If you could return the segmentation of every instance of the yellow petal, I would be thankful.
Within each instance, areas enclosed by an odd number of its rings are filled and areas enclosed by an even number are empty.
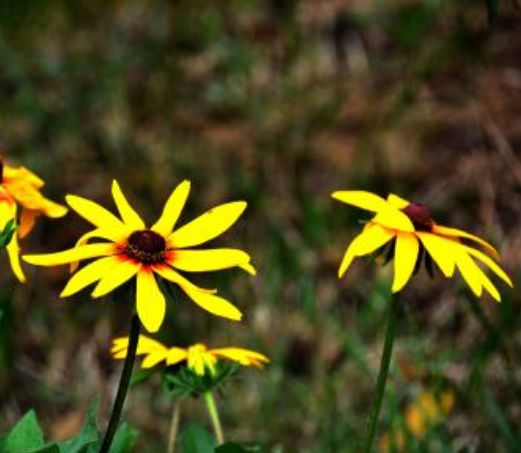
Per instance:
[[[186,180],[177,186],[170,196],[166,203],[161,216],[151,229],[166,238],[172,231],[178,219],[185,204],[190,191],[190,182]]]
[[[105,295],[126,282],[136,275],[140,269],[140,264],[128,258],[124,255],[117,255],[116,257],[118,261],[111,269],[111,271],[104,276],[95,287],[91,295],[94,299]]]
[[[437,235],[425,232],[415,232],[420,239],[427,253],[431,256],[433,260],[438,266],[446,278],[452,277],[455,269],[455,256],[454,247],[461,245],[453,240],[438,236]]]
[[[135,230],[140,230],[145,228],[145,224],[141,218],[137,213],[130,205],[122,192],[120,187],[117,181],[113,179],[112,186],[112,194],[116,205],[121,217],[123,221],[130,229]]]
[[[216,356],[226,358],[233,361],[245,366],[253,366],[262,367],[264,364],[269,362],[269,359],[265,356],[255,351],[240,348],[230,347],[228,348],[222,348],[210,350],[209,353],[216,355]]]
[[[199,272],[219,270],[239,266],[247,265],[250,261],[250,257],[246,252],[236,249],[220,248],[222,249],[190,250],[175,250],[170,264],[176,268],[184,271],[195,272]]]
[[[216,207],[210,210],[173,232],[168,238],[169,242],[172,244],[173,248],[180,248],[196,246],[215,238],[230,228],[236,222],[247,206],[247,202],[238,201],[224,204]]]
[[[144,359],[141,364],[142,368],[145,369],[151,368],[161,362],[165,360],[166,356],[166,353],[161,353],[153,352],[148,355]]]
[[[235,306],[225,299],[216,295],[210,293],[188,289],[187,287],[181,287],[188,296],[198,305],[205,310],[215,315],[230,319],[236,321],[240,321],[242,318],[242,314]]]
[[[509,276],[505,273],[501,267],[489,257],[483,253],[471,247],[466,246],[462,244],[461,246],[471,255],[477,258],[484,264],[490,268],[496,275],[504,281],[511,287],[513,287],[512,281]]]
[[[417,237],[411,234],[398,234],[396,237],[396,242],[394,260],[394,278],[392,288],[393,293],[401,290],[406,284],[412,275],[418,257],[419,249],[419,243]]]
[[[71,277],[59,297],[67,297],[80,291],[89,285],[99,280],[110,273],[115,266],[121,261],[117,256],[110,256],[108,257],[100,258],[88,264]]]
[[[140,335],[138,341],[136,355],[142,355],[152,353],[163,353],[166,355],[168,348],[159,342],[151,338],[144,335]],[[127,352],[129,341],[129,337],[120,337],[113,340],[113,345],[111,349],[112,354],[118,353],[124,350],[125,354],[123,357],[125,357]]]
[[[117,251],[113,243],[102,243],[98,244],[89,244],[59,252],[47,254],[29,255],[24,255],[23,260],[31,264],[45,266],[53,266],[65,264],[90,258],[94,258],[102,256],[107,256],[115,254]]]
[[[78,247],[87,244],[90,239],[95,238],[100,238],[104,239],[111,240],[112,234],[108,231],[103,230],[98,228],[90,231],[81,236],[76,243],[74,247]],[[74,261],[70,263],[70,267],[69,271],[72,272],[76,271],[79,265],[79,261]]]
[[[434,225],[432,231],[433,233],[451,237],[464,238],[475,242],[479,244],[483,247],[490,253],[494,256],[495,259],[499,260],[500,256],[498,251],[490,244],[477,236],[461,230],[440,225]]]
[[[486,275],[465,251],[462,247],[459,253],[458,252],[457,263],[458,267],[462,275],[476,296],[481,296],[483,286],[495,300],[499,302],[501,299],[500,295],[498,291]]]
[[[407,207],[410,203],[409,201],[402,198],[395,194],[392,193],[388,195],[387,200],[392,206],[400,210],[401,210]]]
[[[483,273],[468,254],[460,251],[456,256],[456,264],[462,276],[476,296],[480,297],[482,293],[482,279]]]
[[[165,299],[157,284],[152,270],[144,267],[138,273],[137,277],[136,296],[136,306],[138,315],[145,328],[150,332],[157,332],[163,321],[165,315],[166,307]]]
[[[355,257],[362,256],[373,252],[393,238],[395,233],[384,228],[379,225],[369,223],[364,229],[349,245],[342,260],[338,273],[339,278],[341,278],[348,268]]]
[[[393,229],[404,232],[414,232],[415,230],[414,226],[412,222],[407,215],[403,213],[403,212],[393,208],[380,211],[376,216],[371,219],[371,222],[379,224],[385,227]]]
[[[43,213],[48,217],[53,218],[58,218],[62,217],[67,214],[68,208],[62,205],[49,200],[42,196],[43,200],[42,206],[40,208]]]
[[[67,202],[72,209],[88,221],[97,227],[111,234],[111,240],[118,242],[122,241],[130,234],[131,230],[127,227],[112,213],[100,205],[90,200],[78,196],[68,195],[66,197]]]
[[[35,210],[26,209],[22,209],[20,217],[20,224],[18,230],[18,235],[20,239],[22,239],[27,236],[34,227],[36,218],[39,216],[39,212]]]
[[[166,358],[167,365],[174,365],[178,363],[187,359],[187,351],[184,349],[177,347],[174,347],[170,348],[167,355],[167,360]]]
[[[330,196],[340,201],[362,209],[374,212],[379,212],[383,210],[389,209],[390,205],[385,199],[375,194],[364,191],[336,191]]]
[[[154,265],[152,268],[154,272],[155,272],[165,279],[174,283],[189,290],[200,291],[211,293],[215,293],[218,291],[215,289],[207,289],[199,287],[195,285],[176,271],[169,266],[165,264],[161,264],[159,265]]]
[[[20,260],[20,249],[16,232],[15,232],[10,242],[6,247],[8,254],[9,259],[11,268],[13,272],[19,281],[23,283],[26,281],[26,278],[21,267]]]

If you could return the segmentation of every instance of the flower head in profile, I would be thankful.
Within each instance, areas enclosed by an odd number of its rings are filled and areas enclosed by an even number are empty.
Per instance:
[[[499,258],[499,254],[493,246],[476,236],[461,230],[436,224],[424,204],[410,202],[391,193],[386,199],[372,193],[363,191],[336,191],[331,196],[340,201],[371,212],[375,215],[366,223],[362,231],[348,246],[340,266],[338,274],[341,278],[355,258],[369,254],[388,244],[394,260],[394,278],[391,291],[398,292],[403,288],[420,265],[424,256],[427,264],[435,262],[445,277],[453,277],[456,267],[475,295],[481,296],[484,288],[495,300],[500,301],[500,294],[489,278],[478,265],[476,261],[487,267],[498,277],[512,287],[512,281],[496,262]]]
[[[148,331],[155,332],[161,325],[165,315],[166,305],[165,298],[156,281],[156,275],[177,285],[199,306],[213,314],[234,320],[241,320],[242,314],[234,305],[216,294],[216,290],[204,289],[190,282],[181,272],[203,272],[239,267],[253,275],[256,271],[250,263],[250,256],[242,250],[228,248],[194,249],[194,247],[213,239],[228,229],[235,223],[246,207],[246,202],[240,201],[227,203],[213,208],[180,228],[174,229],[189,194],[190,183],[185,181],[178,185],[169,198],[159,219],[149,228],[125,198],[118,183],[114,181],[112,185],[112,193],[120,218],[98,204],[87,199],[72,195],[66,197],[67,202],[72,209],[96,227],[81,237],[75,247],[64,251],[49,254],[24,256],[24,260],[35,265],[53,266],[71,263],[75,267],[77,261],[96,258],[72,276],[62,292],[61,297],[71,296],[91,284],[96,283],[91,297],[97,298],[105,295],[131,279],[136,279],[136,307],[139,318]],[[87,243],[92,239],[96,239],[96,243]]]
[[[241,348],[233,347],[210,349],[205,345],[200,343],[195,344],[187,348],[175,347],[169,348],[157,341],[143,335],[140,335],[138,342],[136,355],[146,355],[141,364],[142,368],[150,368],[162,362],[168,365],[175,365],[186,361],[187,367],[197,375],[202,376],[207,373],[215,374],[217,363],[221,360],[225,360],[237,363],[243,366],[251,366],[262,368],[265,364],[269,362],[268,358],[262,354],[251,350]],[[121,337],[113,340],[113,344],[111,352],[114,358],[119,359],[126,358],[129,341],[128,337]]]
[[[21,282],[25,282],[25,276],[19,262],[19,245],[18,240],[24,238],[34,227],[36,218],[42,214],[52,218],[63,217],[67,212],[67,208],[44,197],[41,192],[45,182],[25,167],[12,167],[4,164],[0,156],[0,224],[2,228],[12,219],[16,220],[19,212],[19,226],[8,245],[7,250],[12,270],[15,275]]]

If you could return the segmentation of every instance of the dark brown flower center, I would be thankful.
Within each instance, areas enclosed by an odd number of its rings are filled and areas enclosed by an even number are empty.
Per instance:
[[[165,261],[166,245],[166,241],[161,235],[150,230],[140,230],[132,233],[129,237],[124,252],[131,257],[145,264],[156,264]]]
[[[416,231],[431,231],[434,224],[434,222],[427,207],[420,203],[411,203],[402,210],[409,218],[412,222],[414,226]]]

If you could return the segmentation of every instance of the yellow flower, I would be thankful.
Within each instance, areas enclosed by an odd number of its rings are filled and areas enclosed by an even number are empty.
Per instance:
[[[33,173],[24,167],[16,168],[4,165],[0,156],[0,225],[2,229],[8,221],[17,217],[18,205],[21,207],[19,225],[15,234],[7,247],[10,264],[14,274],[22,283],[26,280],[20,264],[18,239],[24,238],[33,228],[37,217],[42,214],[52,218],[63,217],[67,212],[67,208],[49,200],[41,194],[40,189],[44,186],[44,182]]]
[[[74,248],[51,254],[23,256],[24,260],[35,265],[52,266],[65,264],[91,258],[98,258],[73,274],[60,296],[66,297],[76,293],[94,282],[98,282],[92,293],[92,297],[97,298],[105,295],[136,276],[136,302],[137,312],[142,323],[148,331],[154,332],[158,330],[164,318],[166,307],[165,298],[158,285],[155,274],[179,286],[196,304],[213,314],[234,320],[241,320],[242,313],[231,303],[215,294],[216,290],[204,289],[194,285],[177,271],[197,272],[212,271],[234,267],[240,267],[253,275],[256,271],[250,263],[250,256],[242,250],[228,248],[200,249],[191,248],[213,239],[231,227],[246,208],[246,203],[242,201],[226,203],[210,210],[174,231],[174,227],[186,202],[191,185],[187,180],[178,185],[169,198],[160,217],[152,227],[147,229],[142,219],[129,204],[115,180],[112,185],[112,194],[121,219],[96,203],[70,194],[65,198],[70,207],[97,228],[81,237]],[[91,238],[101,238],[103,242],[87,243]]]
[[[145,336],[141,335],[139,336],[136,355],[147,355],[142,362],[142,368],[150,368],[164,361],[168,365],[173,365],[186,361],[188,368],[198,375],[203,376],[207,369],[212,375],[216,371],[215,367],[218,361],[223,359],[232,361],[244,366],[253,366],[261,368],[270,360],[265,356],[257,352],[250,350],[241,348],[233,347],[214,349],[208,349],[206,345],[199,343],[193,345],[187,348],[173,347],[169,348],[165,346],[157,341]],[[121,337],[113,340],[113,345],[111,351],[114,358],[119,359],[124,359],[127,354],[128,345],[129,341],[128,337]]]
[[[331,194],[334,199],[374,213],[374,217],[368,221],[363,230],[349,245],[340,266],[338,274],[341,278],[355,257],[370,254],[391,241],[394,249],[394,278],[392,288],[393,292],[400,291],[406,284],[414,272],[423,254],[437,264],[445,277],[452,277],[457,266],[462,276],[476,296],[481,296],[484,288],[495,300],[500,301],[500,294],[481,268],[475,263],[476,259],[488,268],[510,286],[513,286],[511,280],[495,261],[499,259],[499,255],[495,248],[477,236],[460,230],[436,224],[431,217],[427,207],[422,204],[409,202],[393,194],[384,199],[375,194],[363,191],[338,191]],[[490,255],[468,245],[462,241],[476,244]]]

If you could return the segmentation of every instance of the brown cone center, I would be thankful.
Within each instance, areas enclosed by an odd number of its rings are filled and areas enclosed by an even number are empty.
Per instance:
[[[140,230],[132,233],[129,237],[124,251],[130,256],[145,264],[156,264],[164,261],[166,249],[166,241],[161,235],[150,230]]]
[[[411,203],[402,210],[409,218],[412,222],[414,226],[417,231],[431,231],[434,224],[434,222],[427,207],[420,203]]]

